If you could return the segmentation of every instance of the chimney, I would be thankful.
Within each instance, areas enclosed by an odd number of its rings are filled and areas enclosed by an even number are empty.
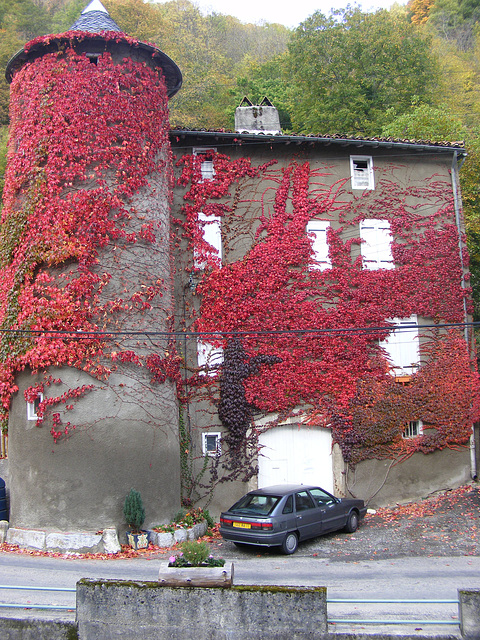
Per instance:
[[[278,111],[265,96],[259,105],[253,105],[251,101],[245,96],[235,111],[235,131],[239,133],[247,133],[271,135],[281,134],[280,121]]]

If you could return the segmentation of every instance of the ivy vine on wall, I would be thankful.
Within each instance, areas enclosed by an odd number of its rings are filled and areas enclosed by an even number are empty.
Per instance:
[[[447,179],[434,174],[414,185],[400,185],[393,176],[397,168],[391,163],[377,177],[376,191],[359,198],[348,197],[345,179],[332,179],[331,172],[303,159],[293,160],[282,167],[269,162],[253,170],[251,159],[235,159],[213,152],[215,174],[213,180],[201,180],[200,158],[186,154],[177,163],[182,171],[178,184],[187,189],[182,219],[178,220],[193,252],[201,255],[202,269],[198,271],[199,308],[192,306],[191,319],[196,330],[208,333],[213,346],[225,348],[224,391],[220,397],[219,414],[234,452],[241,441],[255,455],[259,426],[247,429],[249,407],[256,407],[271,415],[310,414],[313,423],[316,415],[332,428],[333,438],[340,446],[346,461],[353,464],[368,458],[406,458],[413,453],[466,445],[479,412],[478,374],[461,331],[422,331],[421,366],[406,385],[396,382],[379,342],[389,336],[389,319],[418,315],[433,323],[462,323],[469,288],[462,285],[463,276],[451,189]],[[395,269],[370,270],[363,268],[360,252],[359,221],[368,218],[383,218],[391,223]],[[311,237],[306,232],[307,223],[314,218],[333,222],[327,232],[331,267],[322,270],[315,268]],[[221,217],[225,258],[222,265],[214,248],[204,241],[202,220],[209,216]],[[248,410],[225,421],[224,414],[235,385],[244,389],[245,397],[236,392],[236,411],[245,406]],[[423,435],[413,439],[401,437],[410,420],[423,420]],[[259,357],[275,358],[255,376],[246,375],[248,363]],[[226,387],[233,345],[238,363],[235,381]],[[256,205],[249,220],[243,203],[254,200]],[[249,245],[238,257],[230,248],[242,245]],[[242,344],[227,337],[240,331]],[[205,386],[219,384],[206,376]],[[357,329],[386,327],[382,330],[361,331]]]

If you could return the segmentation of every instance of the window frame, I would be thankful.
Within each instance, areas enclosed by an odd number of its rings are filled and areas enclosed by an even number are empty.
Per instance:
[[[204,456],[216,457],[221,455],[221,436],[222,436],[221,432],[203,432],[202,435],[202,451]],[[216,443],[215,450],[208,449],[208,439],[214,437]]]
[[[40,403],[44,400],[44,396],[42,392],[38,392],[37,396],[33,402],[26,402],[27,408],[27,420],[30,421],[37,420],[40,418],[37,414],[38,407]]]
[[[392,248],[393,238],[390,221],[382,218],[367,218],[360,221],[359,226],[359,233],[361,241],[360,246],[363,268],[374,271],[382,269],[394,269],[395,265],[393,259]]]
[[[211,343],[197,338],[197,363],[199,370],[200,368],[199,375],[216,376],[219,372],[220,368],[223,363],[224,359],[223,349],[220,347],[214,347]],[[212,361],[212,365],[208,363]]]
[[[396,377],[401,377],[416,372],[420,364],[420,342],[418,316],[415,314],[407,318],[398,318],[388,319],[387,322],[394,323],[389,335],[385,340],[379,341],[379,345],[386,351],[391,370]],[[413,354],[414,350],[415,360],[405,365],[407,357]],[[408,350],[405,356],[401,356],[402,346],[408,344]],[[402,340],[401,337],[410,334],[415,333],[411,340]],[[401,329],[402,325],[415,325],[408,328]]]
[[[350,164],[351,184],[352,190],[374,190],[375,188],[373,156],[357,155],[352,155],[350,158]],[[367,166],[364,168],[366,169],[365,173],[359,173],[364,170],[354,166],[359,162],[365,162]]]
[[[203,240],[212,247],[216,251],[218,259],[222,262],[223,258],[222,232],[221,217],[219,216],[208,216],[202,212],[199,212],[198,217],[198,222],[201,227]],[[196,269],[205,269],[205,262],[199,260],[197,255],[194,257]]]
[[[200,169],[201,169],[202,177],[201,182],[204,182],[206,180],[213,180],[215,177],[215,170],[213,164],[213,159],[206,159],[202,161]],[[217,153],[217,149],[214,147],[193,147],[192,152],[194,156],[208,156],[206,155]]]
[[[423,436],[423,424],[422,420],[411,420],[407,426],[402,433],[402,439],[414,439]]]
[[[316,237],[312,240],[313,262],[309,266],[311,269],[316,270],[323,271],[332,267],[332,265],[329,253],[329,245],[327,239],[327,234],[330,227],[330,221],[326,220],[318,220],[314,219],[309,221],[307,224],[306,231],[307,234],[312,234]]]

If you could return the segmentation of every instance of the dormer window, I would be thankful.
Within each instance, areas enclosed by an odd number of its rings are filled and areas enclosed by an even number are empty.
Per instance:
[[[99,57],[99,54],[97,53],[86,53],[86,57],[88,58],[91,63],[97,65]]]

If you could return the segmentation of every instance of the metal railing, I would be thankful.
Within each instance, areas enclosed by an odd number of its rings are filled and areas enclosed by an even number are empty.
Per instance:
[[[419,619],[409,618],[369,619],[346,617],[333,617],[327,616],[327,622],[330,624],[355,624],[402,625],[452,625],[459,626],[461,621],[450,619]],[[329,598],[327,595],[326,604],[341,604],[345,605],[354,604],[398,604],[396,605],[411,604],[425,605],[430,604],[454,604],[459,605],[458,599],[379,599],[367,598],[363,599],[353,598]],[[394,610],[391,615],[395,615]]]
[[[54,610],[75,611],[75,605],[36,604],[28,603],[19,604],[15,603],[0,603],[0,608],[29,609]],[[76,593],[76,588],[60,587],[48,587],[26,586],[0,585],[0,590],[38,591],[47,592],[71,592]]]

